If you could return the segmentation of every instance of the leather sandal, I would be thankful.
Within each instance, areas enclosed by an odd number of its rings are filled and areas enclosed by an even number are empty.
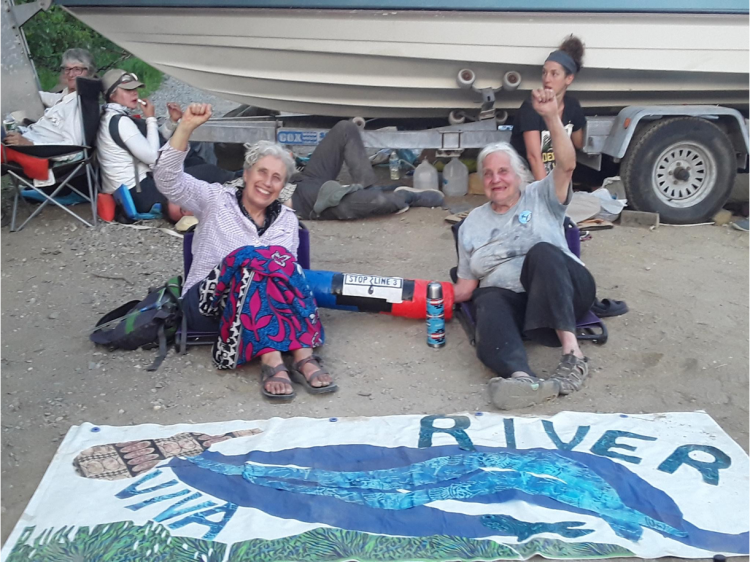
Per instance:
[[[294,363],[289,374],[291,379],[295,382],[303,385],[310,394],[320,394],[336,392],[339,388],[334,381],[327,385],[318,387],[312,385],[311,382],[323,375],[330,374],[328,371],[321,367],[322,359],[317,355],[313,354],[311,356]],[[303,366],[313,361],[319,369],[307,378],[302,371]]]
[[[261,364],[261,392],[268,400],[279,402],[287,402],[292,400],[296,395],[296,394],[289,380],[276,376],[277,373],[282,372],[288,372],[287,367],[282,363],[275,367],[271,367],[265,364]],[[293,389],[292,392],[287,394],[275,394],[266,390],[265,385],[268,381],[283,383]]]
[[[605,298],[601,299],[601,300],[597,298],[591,308],[591,311],[600,318],[618,316],[627,313],[629,309],[625,301]]]

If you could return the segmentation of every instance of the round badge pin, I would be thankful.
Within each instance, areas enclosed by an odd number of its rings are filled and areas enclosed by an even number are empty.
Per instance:
[[[529,211],[523,211],[519,216],[519,221],[521,224],[525,224],[529,222],[531,218],[532,213]]]

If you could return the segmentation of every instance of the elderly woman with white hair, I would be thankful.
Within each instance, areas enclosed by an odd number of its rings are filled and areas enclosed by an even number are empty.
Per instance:
[[[488,203],[472,211],[460,227],[458,248],[459,252],[458,281],[455,286],[455,302],[472,300],[476,321],[476,345],[478,358],[499,376],[491,380],[490,389],[492,401],[500,409],[522,408],[579,390],[588,374],[587,360],[581,351],[575,333],[576,320],[584,315],[595,301],[595,280],[578,258],[568,250],[563,225],[566,208],[572,196],[571,179],[575,164],[575,149],[560,119],[555,91],[540,89],[532,92],[532,106],[543,119],[550,133],[557,166],[543,180],[530,183],[531,175],[513,148],[505,142],[488,146],[479,154],[478,165]],[[548,380],[539,379],[530,368],[523,342],[523,337],[550,346],[562,346],[563,358]]]
[[[61,92],[39,92],[43,105],[47,108],[43,116],[35,123],[27,127],[21,127],[19,132],[8,133],[2,141],[7,145],[73,145],[80,146],[85,144],[84,140],[79,108],[76,97],[76,78],[81,77],[94,77],[96,70],[92,55],[85,49],[75,48],[66,50],[62,58],[60,80],[64,87]]]
[[[219,340],[214,347],[214,360],[220,368],[234,368],[256,357],[261,359],[262,395],[274,401],[287,401],[295,396],[290,377],[315,394],[336,391],[337,387],[311,350],[323,343],[323,331],[311,291],[296,261],[299,242],[299,223],[292,209],[280,203],[278,198],[288,179],[294,173],[294,162],[288,151],[276,143],[260,142],[249,149],[245,159],[243,183],[240,188],[198,180],[182,171],[191,133],[211,117],[211,106],[207,104],[191,104],[183,114],[180,123],[167,144],[163,147],[154,171],[155,186],[172,202],[193,213],[199,220],[193,243],[193,261],[183,289],[183,310],[189,329],[201,331],[219,331]],[[289,371],[281,355],[290,351],[294,361]]]

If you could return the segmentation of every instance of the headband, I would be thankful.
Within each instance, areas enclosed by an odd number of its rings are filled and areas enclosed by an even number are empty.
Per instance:
[[[568,74],[576,74],[580,70],[579,66],[569,54],[561,50],[556,50],[551,53],[546,60],[558,63],[565,69]]]

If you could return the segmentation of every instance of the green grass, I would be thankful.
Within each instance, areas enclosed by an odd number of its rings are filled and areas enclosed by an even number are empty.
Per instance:
[[[140,91],[140,97],[148,97],[160,87],[163,77],[163,73],[139,59],[132,57],[120,63],[117,67],[137,75],[140,80],[146,85]],[[37,70],[42,90],[47,91],[51,91],[58,85],[59,77],[59,72],[48,68],[40,67]]]

